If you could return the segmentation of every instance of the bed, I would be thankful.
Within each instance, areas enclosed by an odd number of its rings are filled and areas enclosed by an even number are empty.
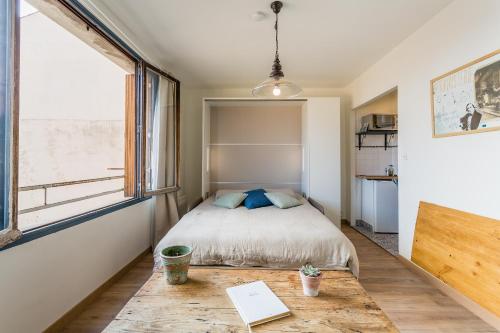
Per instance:
[[[242,206],[235,209],[220,208],[213,205],[214,198],[210,197],[184,216],[166,235],[155,248],[154,255],[156,268],[161,266],[160,252],[164,247],[181,244],[193,246],[192,265],[253,266],[275,268],[297,268],[308,262],[324,269],[351,270],[354,275],[358,277],[359,265],[355,249],[350,241],[333,223],[306,200],[301,198],[303,205],[287,209],[281,209],[271,206],[250,210]]]

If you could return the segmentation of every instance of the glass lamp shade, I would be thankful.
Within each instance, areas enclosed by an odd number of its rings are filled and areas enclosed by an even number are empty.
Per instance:
[[[301,88],[295,84],[287,80],[270,78],[256,86],[252,91],[252,95],[256,97],[271,98],[275,98],[277,99],[294,97],[298,95],[302,92]]]

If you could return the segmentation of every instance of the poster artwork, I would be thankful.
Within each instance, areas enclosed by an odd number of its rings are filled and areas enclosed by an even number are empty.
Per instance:
[[[434,124],[434,137],[464,134],[500,129],[500,50],[496,52],[431,81]]]

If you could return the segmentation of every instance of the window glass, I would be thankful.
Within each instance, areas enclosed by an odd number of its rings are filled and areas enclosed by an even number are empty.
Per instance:
[[[148,68],[146,74],[146,115],[145,119],[146,129],[145,179],[146,192],[152,192],[170,189],[176,187],[176,120],[176,84],[166,77]]]
[[[44,225],[122,201],[132,196],[134,191],[126,188],[126,175],[135,175],[128,168],[134,167],[134,161],[125,163],[128,139],[133,140],[135,131],[133,126],[128,131],[126,121],[136,122],[126,118],[135,113],[134,93],[135,87],[134,77],[136,64],[57,1],[30,1],[33,5],[21,1],[20,69],[19,156],[18,220],[20,229],[25,230]]]
[[[13,74],[11,62],[12,54],[12,48],[11,31],[13,23],[11,18],[15,9],[11,7],[14,2],[8,1],[2,1],[0,4],[0,190],[0,215],[2,220],[0,222],[0,231],[7,228],[12,227],[9,220],[10,170],[10,151],[11,133],[10,129],[11,125],[12,96],[12,92],[11,88],[13,79]]]

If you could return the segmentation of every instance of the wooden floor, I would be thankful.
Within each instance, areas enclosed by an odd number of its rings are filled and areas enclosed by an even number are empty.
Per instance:
[[[360,263],[360,282],[368,293],[395,324],[401,332],[481,332],[497,332],[497,331],[463,307],[408,269],[396,258],[352,228],[343,226],[342,230],[355,246]]]
[[[394,257],[384,250],[350,227],[343,226],[343,231],[356,247],[360,263],[360,282],[367,291],[398,328],[402,332],[471,332],[498,332],[467,310],[407,269]],[[103,294],[64,329],[63,332],[101,332],[113,319],[123,306],[151,275],[152,261],[152,256],[148,255],[119,281]]]

